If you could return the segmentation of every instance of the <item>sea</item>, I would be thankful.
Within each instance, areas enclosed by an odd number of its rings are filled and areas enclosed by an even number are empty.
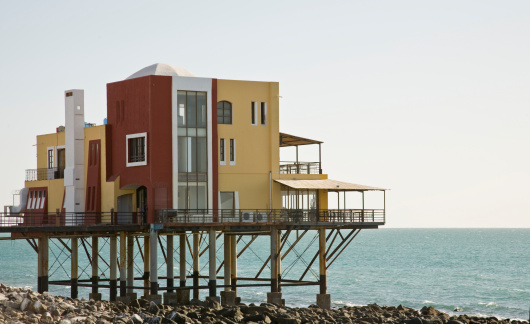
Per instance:
[[[328,289],[333,307],[365,305],[375,303],[379,305],[396,306],[401,305],[419,310],[425,306],[432,306],[451,315],[463,314],[508,319],[528,320],[530,315],[530,229],[363,229],[331,265],[331,260],[342,250],[343,244],[328,262]],[[1,240],[0,245],[0,282],[6,285],[21,287],[37,290],[37,254],[25,240]],[[311,264],[318,246],[318,238],[314,231],[308,231],[282,260],[282,279],[297,280],[310,265],[304,280],[316,281],[318,277],[318,259]],[[243,253],[238,260],[238,277],[253,277],[265,265],[260,277],[265,279],[271,275],[267,259],[270,249],[269,236],[259,236]],[[52,240],[50,244],[50,280],[68,280],[70,262],[68,258],[69,253],[59,241]],[[288,307],[306,307],[315,303],[319,286],[283,287],[282,292]],[[238,288],[238,293],[244,303],[260,303],[266,301],[267,287]],[[80,278],[90,278],[90,267],[84,250],[90,251],[90,246],[79,247],[80,259]],[[50,285],[50,292],[56,295],[70,296],[70,286]],[[135,276],[141,276],[143,269],[140,251],[135,249]],[[292,231],[283,248],[284,253],[304,232]],[[202,255],[200,262],[201,275],[208,275],[207,252]],[[165,276],[164,252],[159,250],[159,276]],[[108,256],[108,240],[100,239],[101,256]],[[251,236],[243,236],[238,243],[239,252],[251,241]],[[218,256],[217,267],[222,263],[222,238],[217,243]],[[101,277],[108,277],[108,267],[100,260]],[[89,288],[79,288],[79,297],[88,297]],[[175,251],[175,273],[178,277],[178,247]],[[330,251],[340,244],[341,236],[337,236]],[[203,235],[201,251],[207,244],[207,236]],[[104,298],[108,298],[108,289],[101,289]],[[200,298],[205,298],[208,290],[202,290]],[[207,285],[206,279],[201,279],[201,285]],[[349,231],[340,231],[343,238]],[[160,280],[160,286],[165,286],[165,280]],[[191,262],[186,266],[191,273]]]

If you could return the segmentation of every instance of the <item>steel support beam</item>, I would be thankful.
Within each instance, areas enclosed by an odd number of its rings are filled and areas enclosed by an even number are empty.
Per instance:
[[[117,296],[117,265],[118,261],[117,254],[117,237],[114,235],[112,235],[109,240],[110,250],[110,286],[109,297],[110,301],[115,301]]]
[[[210,227],[209,230],[209,237],[208,235],[209,241],[209,280],[208,284],[209,288],[209,297],[216,297],[216,231],[214,227]]]
[[[174,237],[172,234],[166,236],[166,240],[167,248],[166,246],[167,254],[166,262],[167,268],[167,292],[169,293],[173,293],[174,281]]]

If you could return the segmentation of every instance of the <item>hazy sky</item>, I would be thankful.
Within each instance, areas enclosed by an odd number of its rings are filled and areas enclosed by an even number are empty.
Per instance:
[[[530,1],[170,1],[129,1],[10,1],[3,4],[0,13],[0,128],[3,150],[0,166],[0,206],[11,203],[11,192],[24,186],[24,170],[36,168],[35,135],[54,132],[56,127],[64,124],[64,89],[85,89],[85,120],[101,124],[106,114],[106,83],[121,80],[145,66],[160,62],[181,66],[200,76],[221,78],[280,82],[280,131],[323,141],[323,169],[333,179],[387,188],[387,227],[530,227]],[[314,152],[309,149],[300,153],[311,160]]]

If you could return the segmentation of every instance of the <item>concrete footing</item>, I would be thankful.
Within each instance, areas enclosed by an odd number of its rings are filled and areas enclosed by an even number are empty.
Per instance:
[[[271,292],[267,293],[267,303],[274,304],[278,306],[282,306],[282,293],[280,292]]]
[[[210,297],[206,297],[205,301],[208,302],[215,302],[220,303],[220,297],[218,296],[208,296]]]
[[[317,306],[323,309],[330,309],[331,307],[331,301],[330,294],[317,294],[316,296],[317,302]]]
[[[169,305],[174,305],[178,304],[177,293],[165,293],[164,292],[163,297],[164,304]]]
[[[136,300],[137,298],[137,293],[127,293],[126,296],[129,297],[131,301]]]
[[[146,299],[148,301],[152,301],[158,304],[161,304],[162,302],[162,296],[158,294],[150,294],[152,295],[143,296],[142,298]]]
[[[177,294],[177,303],[180,304],[188,304],[190,301],[190,290],[178,290],[176,294]]]
[[[91,299],[95,301],[101,301],[102,295],[101,293],[89,293],[89,299]]]
[[[120,302],[126,305],[130,305],[131,302],[131,298],[128,296],[117,296],[116,298],[116,302]]]
[[[226,306],[233,306],[237,305],[237,303],[236,298],[237,300],[236,292],[234,291],[222,291],[220,292],[221,298],[221,305]]]

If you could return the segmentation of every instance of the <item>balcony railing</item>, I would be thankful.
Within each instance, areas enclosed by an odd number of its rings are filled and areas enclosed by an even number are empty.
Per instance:
[[[270,223],[274,224],[283,223],[385,223],[385,209],[339,209],[317,210],[289,209],[267,210],[210,210],[206,209],[188,210],[173,210],[169,209],[157,211],[156,218],[156,223],[188,223],[192,224],[209,223],[237,223],[241,224],[250,223],[258,224],[263,223]]]
[[[59,170],[58,168],[41,168],[37,169],[28,169],[26,170],[26,174],[25,181],[33,181],[46,180],[63,179],[64,177],[64,169]]]
[[[369,223],[385,224],[385,209],[379,209],[337,209],[319,210],[286,209],[272,210],[210,210],[206,209],[190,210],[167,209],[165,210],[157,210],[155,214],[155,223],[159,223],[171,225],[222,224],[251,225],[282,224],[341,224],[356,224],[361,225]],[[127,212],[103,212],[97,213],[93,212],[77,213],[37,213],[28,212],[16,215],[0,213],[0,228],[13,227],[44,227],[95,226],[140,225],[146,224],[146,217],[145,213]]]
[[[283,174],[320,174],[320,162],[306,162],[284,161],[280,161],[280,173]]]

